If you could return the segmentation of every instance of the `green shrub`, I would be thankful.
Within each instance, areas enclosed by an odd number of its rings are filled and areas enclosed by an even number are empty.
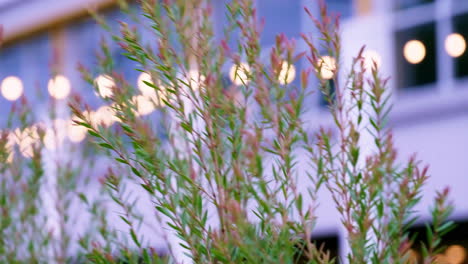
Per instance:
[[[326,188],[331,194],[347,236],[349,252],[341,262],[358,263],[407,263],[412,242],[406,230],[417,220],[413,209],[421,197],[421,189],[427,179],[427,170],[414,157],[402,164],[396,163],[396,152],[391,131],[386,125],[390,108],[387,80],[381,77],[375,64],[370,72],[365,68],[362,49],[353,60],[351,68],[344,73],[338,63],[332,65],[320,57],[325,54],[338,62],[342,61],[338,19],[328,14],[324,5],[320,6],[320,17],[314,18],[306,8],[320,36],[301,35],[308,50],[299,53],[296,41],[279,34],[272,49],[263,50],[260,44],[261,26],[252,0],[237,0],[227,4],[227,23],[221,38],[214,33],[210,1],[166,0],[141,0],[137,10],[144,18],[134,13],[133,6],[121,1],[121,8],[137,26],[120,23],[120,32],[115,34],[101,16],[93,14],[125,52],[125,56],[137,65],[137,71],[150,75],[145,83],[143,96],[117,72],[107,43],[103,40],[98,71],[115,81],[111,96],[104,98],[118,122],[110,126],[95,121],[77,96],[69,104],[76,125],[87,128],[93,143],[101,149],[99,155],[108,156],[108,170],[101,182],[106,192],[102,192],[103,199],[111,200],[119,209],[118,218],[125,225],[129,240],[108,223],[111,212],[100,198],[90,197],[79,187],[81,168],[70,161],[57,162],[58,177],[56,187],[62,236],[52,235],[37,226],[49,216],[36,213],[45,205],[37,189],[44,174],[41,145],[37,145],[32,159],[17,159],[7,163],[8,137],[2,137],[2,155],[1,200],[2,216],[0,242],[0,260],[6,263],[32,262],[47,263],[51,258],[59,263],[70,262],[77,251],[82,261],[96,263],[164,263],[181,260],[183,255],[195,263],[336,263],[329,253],[310,239],[318,216],[314,213],[320,199],[317,195],[320,188]],[[149,208],[164,231],[160,236],[167,243],[168,253],[163,259],[144,242],[151,235],[141,229],[144,220],[136,210],[138,202],[128,188],[131,180],[152,200]],[[446,222],[451,210],[445,189],[438,196],[432,212],[434,225],[428,227],[429,242],[424,248],[424,263],[434,263],[441,236],[451,228],[451,222]],[[317,126],[309,117],[308,105],[313,103],[311,93],[322,93],[327,102],[333,125],[332,129]],[[73,236],[71,205],[72,200],[80,200],[88,209],[91,221],[85,234],[79,238]],[[233,83],[225,83],[226,68],[233,64],[238,65],[233,72],[236,79]],[[100,92],[91,72],[81,66],[83,77]],[[91,163],[94,158],[79,147],[75,155],[84,157],[82,162]],[[309,66],[296,73],[290,69],[299,61],[307,61]],[[142,42],[142,29],[151,31],[153,38],[149,43]],[[20,196],[11,185],[25,184]],[[372,138],[372,146],[362,144],[362,137]],[[156,108],[152,116],[147,116],[147,107]],[[291,74],[298,74],[299,81],[291,82]],[[74,242],[80,247],[68,250]],[[325,70],[333,76],[324,78]]]

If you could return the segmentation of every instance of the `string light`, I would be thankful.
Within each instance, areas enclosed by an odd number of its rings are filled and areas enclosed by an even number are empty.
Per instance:
[[[329,80],[333,78],[334,77],[337,66],[336,63],[336,59],[330,56],[323,56],[319,59],[319,63],[320,69],[319,67],[320,72],[320,76],[324,79]]]
[[[445,253],[445,258],[449,264],[459,264],[463,263],[466,257],[466,252],[465,248],[459,245],[451,245],[453,246],[448,247]]]
[[[10,101],[14,101],[18,99],[23,93],[24,88],[21,79],[15,76],[9,76],[4,79],[1,84],[1,90],[2,96],[6,99]]]
[[[54,150],[60,147],[62,144],[64,140],[66,135],[65,134],[67,123],[65,120],[59,119],[55,119],[57,120],[54,120],[52,128],[48,128],[46,131],[43,139],[44,145],[48,150]]]
[[[376,65],[377,69],[380,68],[382,61],[381,57],[379,53],[373,50],[365,50],[363,54],[364,62],[364,66],[367,71],[372,71],[374,64]]]
[[[39,142],[39,140],[38,125],[34,125],[34,126],[26,128],[22,131],[18,129],[15,130],[16,140],[17,145],[19,146],[19,150],[22,156],[29,158],[33,156],[34,151],[34,147],[36,147]]]
[[[283,61],[280,72],[278,76],[278,81],[283,85],[291,83],[295,78],[296,74],[296,70],[294,65],[290,64],[286,61]]]
[[[72,120],[68,124],[67,131],[67,135],[69,140],[74,143],[78,143],[85,139],[87,133],[87,129],[84,127],[80,125],[75,124]]]
[[[138,79],[137,84],[138,87],[142,95],[144,96],[150,101],[154,102],[157,106],[164,106],[164,100],[168,99],[167,98],[166,95],[162,93],[162,91],[154,89],[155,88],[148,86],[145,82],[152,84],[153,84],[153,82],[151,76],[147,73],[141,73]],[[160,84],[158,88],[162,89],[161,85]]]
[[[8,156],[6,161],[11,164],[13,162],[14,154],[14,153],[15,137],[14,133],[8,133],[6,146],[5,147],[6,153],[7,151]]]
[[[113,89],[116,85],[115,82],[111,76],[105,75],[99,75],[95,80],[95,84],[97,85],[99,94],[102,98],[107,98],[112,96],[113,94]]]
[[[111,106],[101,106],[97,111],[92,114],[92,118],[91,118],[96,125],[103,125],[107,127],[111,126],[111,125],[117,121],[118,121],[118,119],[115,115],[114,111]]]
[[[240,63],[239,65],[233,65],[230,69],[229,76],[232,82],[236,85],[241,85],[246,84],[250,81],[248,79],[248,75],[250,72],[250,66],[244,63]]]
[[[449,35],[448,35],[446,39],[445,40],[445,46],[446,52],[450,55],[448,56],[455,57],[453,58],[459,57],[465,53],[467,44],[465,38],[461,35],[457,33],[453,33]]]
[[[425,46],[421,41],[417,40],[409,40],[404,46],[403,50],[403,54],[405,58],[409,63],[413,64],[417,64],[423,61],[426,55],[426,50]]]
[[[144,72],[140,74],[138,78],[137,83],[138,88],[143,95],[146,96],[151,97],[155,95],[155,89],[146,84],[147,83],[153,84],[153,82],[151,77],[152,76],[145,72]]]
[[[137,110],[137,115],[138,115],[142,116],[147,115],[153,112],[155,108],[154,104],[151,99],[145,96],[140,95],[133,98],[133,102],[136,106]]]
[[[48,81],[48,91],[51,96],[58,100],[66,98],[69,94],[71,90],[71,86],[70,82],[68,78],[62,75],[58,75]]]
[[[418,262],[419,256],[418,252],[414,251],[416,250],[410,249],[408,253],[408,259],[407,263],[410,264],[417,264]]]
[[[200,88],[202,84],[205,80],[205,76],[201,75],[197,70],[189,70],[188,75],[188,83],[193,90],[196,91]]]

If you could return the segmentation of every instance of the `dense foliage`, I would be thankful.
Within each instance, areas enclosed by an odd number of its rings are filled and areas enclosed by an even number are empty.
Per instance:
[[[120,22],[120,32],[113,32],[115,21],[108,22],[95,12],[94,17],[122,48],[126,57],[135,62],[136,70],[147,74],[142,93],[114,70],[115,64],[105,40],[101,43],[100,62],[95,71],[79,67],[84,78],[95,87],[97,94],[103,94],[95,80],[96,72],[116,81],[103,99],[109,107],[109,114],[100,120],[78,95],[68,101],[74,125],[86,128],[91,143],[84,146],[68,145],[52,151],[45,148],[48,132],[59,138],[62,124],[52,123],[52,131],[47,131],[46,126],[32,126],[30,111],[25,100],[13,109],[10,126],[18,129],[3,130],[0,142],[0,263],[66,263],[76,261],[99,263],[177,263],[189,259],[194,263],[408,263],[412,244],[408,229],[417,219],[413,210],[421,197],[421,189],[427,179],[427,169],[415,157],[398,165],[391,131],[386,125],[391,107],[387,79],[381,77],[376,63],[369,68],[363,56],[364,48],[356,54],[350,69],[343,71],[340,64],[341,52],[338,19],[320,5],[320,16],[315,17],[305,9],[318,30],[315,35],[305,34],[298,41],[279,34],[274,46],[266,50],[260,45],[261,25],[252,0],[236,0],[226,5],[226,23],[222,36],[215,34],[210,1],[166,0],[141,0],[137,8],[120,0],[120,6],[130,19],[129,23]],[[341,217],[341,222],[347,234],[348,253],[340,260],[332,258],[326,250],[311,240],[320,200],[317,193],[322,187],[328,190]],[[428,226],[428,243],[423,246],[424,263],[435,263],[441,236],[453,226],[446,222],[451,210],[446,190],[439,193],[432,209],[433,225]],[[315,103],[317,93],[326,99],[333,126],[319,126],[311,118],[309,106]],[[146,239],[155,235],[165,242],[167,250],[164,255],[150,246]],[[142,217],[137,196],[148,197],[144,210],[152,212]],[[150,234],[144,227],[147,221],[156,222],[157,230]],[[235,64],[232,81],[226,81],[226,69]],[[77,235],[73,228],[84,221],[85,231]],[[123,233],[111,224],[120,220],[126,228]],[[142,31],[151,34],[151,41],[142,41]],[[294,68],[300,61],[306,66],[296,73]],[[307,50],[297,50],[298,42],[306,43]],[[26,140],[28,149],[14,149]],[[106,172],[103,178],[96,172],[103,168]],[[92,196],[88,189],[100,186]]]

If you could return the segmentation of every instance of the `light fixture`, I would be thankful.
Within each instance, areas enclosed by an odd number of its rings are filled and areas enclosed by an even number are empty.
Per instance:
[[[73,119],[69,121],[67,129],[67,134],[68,138],[71,142],[78,143],[82,141],[86,136],[87,132],[87,128],[86,128],[83,126],[76,124],[72,121]]]
[[[454,57],[454,58],[459,57],[465,53],[467,45],[466,42],[465,38],[460,34],[456,33],[451,33],[453,34],[448,35],[446,39],[445,40],[445,49],[449,56]]]
[[[58,133],[56,130],[52,129],[47,129],[45,132],[45,134],[43,140],[45,148],[49,150],[55,150],[57,147],[61,145],[62,141],[60,137],[59,138]]]
[[[320,75],[322,79],[328,80],[332,79],[334,77],[337,66],[336,61],[337,60],[333,57],[329,56],[325,55],[327,56],[322,56],[319,60],[319,65]]]
[[[153,84],[153,82],[151,77],[152,76],[145,72],[144,72],[140,74],[138,78],[137,83],[138,88],[143,95],[146,96],[151,97],[155,95],[155,89],[146,84],[147,83]]]
[[[446,249],[445,254],[445,258],[449,264],[459,264],[464,263],[464,261],[466,257],[466,249],[463,247],[459,245],[452,245]]]
[[[199,90],[202,84],[205,80],[205,76],[201,75],[197,70],[189,70],[188,75],[188,80],[187,82],[194,91]]]
[[[409,264],[417,264],[418,262],[419,256],[418,252],[414,251],[416,250],[410,249],[407,254],[408,258],[406,263]]]
[[[164,106],[164,102],[163,100],[167,99],[166,95],[162,93],[162,91],[154,89],[155,88],[148,86],[145,82],[153,84],[153,81],[151,77],[148,73],[141,73],[138,79],[137,84],[140,91],[142,95],[146,97],[149,101],[153,101],[157,106]],[[157,85],[159,89],[162,89],[161,85]]]
[[[133,98],[133,103],[136,107],[137,111],[137,115],[142,116],[147,115],[153,112],[155,108],[154,104],[151,99],[145,96],[139,95]]]
[[[92,119],[94,124],[99,125],[103,125],[107,127],[111,126],[114,122],[118,121],[118,119],[115,115],[115,113],[111,106],[102,106],[96,110],[92,115]]]
[[[294,65],[290,64],[286,61],[283,61],[282,66],[281,64],[281,69],[278,76],[278,81],[283,85],[291,83],[295,78],[296,74],[296,70]]]
[[[230,68],[229,75],[230,78],[232,82],[236,85],[241,85],[246,84],[250,81],[248,79],[248,75],[250,72],[250,68],[248,64],[244,63],[240,63],[239,65],[234,65]]]
[[[47,129],[45,132],[43,140],[45,148],[49,150],[54,150],[60,147],[62,144],[64,140],[66,135],[67,123],[65,120],[61,119],[57,119],[52,122],[52,127]]]
[[[444,254],[440,254],[440,253],[434,256],[434,261],[435,259],[436,263],[440,263],[449,264],[448,260],[447,260],[445,255]]]
[[[10,164],[13,162],[14,156],[15,135],[15,134],[10,132],[7,136],[7,142],[5,148],[6,153],[7,151],[8,156],[6,162]]]
[[[71,86],[70,82],[68,78],[62,75],[58,75],[48,81],[48,91],[51,96],[58,100],[66,98],[69,94],[71,90]]]
[[[417,64],[423,61],[426,55],[426,48],[424,44],[421,41],[417,40],[409,40],[404,46],[403,50],[403,54],[405,58],[409,63],[413,64]]]
[[[90,110],[86,110],[82,112],[82,114],[84,118],[84,120],[88,121],[90,125],[94,126],[94,128],[97,124],[98,120],[96,118],[97,116],[94,111]]]
[[[18,129],[15,130],[16,142],[19,147],[19,150],[22,156],[29,158],[33,156],[34,152],[34,148],[39,142],[38,126],[37,125],[26,128],[22,131]]]
[[[107,98],[113,95],[113,89],[116,85],[115,82],[111,76],[107,75],[100,75],[95,79],[95,83],[97,86],[99,94],[99,96],[103,98]]]
[[[1,92],[4,98],[10,101],[14,101],[18,99],[23,93],[24,88],[21,79],[15,76],[9,76],[4,79],[1,84]]]
[[[380,68],[382,61],[380,54],[374,50],[365,50],[363,54],[364,62],[364,66],[367,71],[372,71],[374,64],[376,65],[377,69]]]

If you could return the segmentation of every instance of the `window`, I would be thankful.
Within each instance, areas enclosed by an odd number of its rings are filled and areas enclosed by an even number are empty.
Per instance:
[[[446,248],[438,255],[438,259],[441,263],[456,264],[468,264],[468,221],[456,221],[455,224],[456,224],[455,228],[444,236],[442,238],[441,246]],[[427,238],[426,233],[426,226],[416,226],[410,230],[410,237],[415,236],[415,239],[411,253],[411,264],[415,264],[422,263],[421,248],[421,243],[426,242]]]
[[[38,104],[38,88],[40,96],[47,96],[47,83],[50,76],[51,52],[50,42],[47,34],[42,34],[13,44],[9,46],[0,48],[0,111],[3,111],[0,115],[0,125],[4,128],[12,102],[18,101],[22,94],[28,99],[29,103],[33,106]]]
[[[426,24],[417,26],[397,32],[395,33],[396,48],[395,52],[397,61],[396,76],[396,80],[398,88],[403,89],[414,89],[419,88],[423,85],[434,83],[437,81],[436,60],[436,46],[435,23]]]
[[[339,238],[336,234],[331,236],[322,236],[312,237],[311,241],[312,240],[318,248],[323,247],[324,250],[329,252],[330,254],[330,259],[336,259],[335,263],[339,264],[340,262],[339,253],[340,255],[339,248]]]
[[[468,53],[467,49],[468,41],[468,14],[464,14],[458,16],[453,19],[453,32],[457,33],[463,38],[460,38],[458,46],[461,46],[459,52],[462,54],[454,59],[455,77],[460,78],[464,77],[468,77]],[[464,45],[464,50],[463,48]]]
[[[434,3],[434,0],[396,0],[396,9],[405,9],[425,4]]]
[[[318,91],[319,95],[320,93],[319,100],[320,106],[325,107],[330,105],[330,102],[328,101],[325,95],[326,95],[330,98],[327,98],[330,99],[334,101],[335,95],[335,83],[333,79],[329,79],[331,80],[328,80],[325,87],[327,94],[324,94],[322,91]]]

